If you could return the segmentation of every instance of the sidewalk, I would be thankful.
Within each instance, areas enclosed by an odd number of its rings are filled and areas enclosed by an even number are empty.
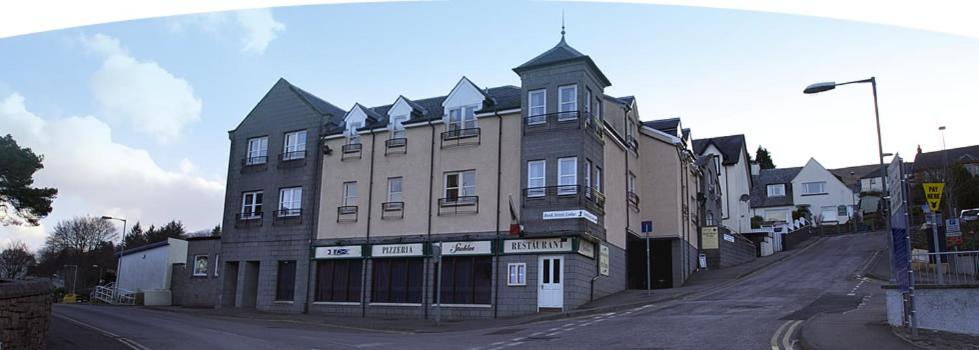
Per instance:
[[[543,313],[510,318],[444,321],[438,327],[433,320],[413,319],[392,319],[321,315],[322,314],[278,314],[251,310],[229,309],[198,309],[178,307],[155,307],[149,308],[160,311],[192,314],[204,317],[229,318],[285,322],[306,325],[362,331],[397,333],[422,333],[449,332],[502,327],[616,311],[683,298],[702,292],[710,292],[734,283],[738,280],[801,252],[819,241],[821,237],[815,237],[804,242],[795,249],[766,257],[760,257],[751,262],[724,269],[699,271],[692,276],[684,286],[670,289],[654,289],[648,295],[646,290],[628,290],[604,297],[586,304],[577,309],[558,313]]]
[[[856,309],[841,314],[829,313],[818,314],[803,323],[799,335],[800,343],[804,349],[813,350],[858,349],[887,349],[891,350],[910,349],[922,349],[903,340],[893,333],[891,328],[886,321],[886,308],[883,293],[870,296],[869,300]]]

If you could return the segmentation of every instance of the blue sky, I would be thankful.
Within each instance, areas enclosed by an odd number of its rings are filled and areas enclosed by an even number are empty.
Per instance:
[[[770,149],[778,166],[801,166],[812,156],[828,168],[875,163],[876,145],[869,86],[852,85],[819,95],[802,95],[801,90],[810,82],[878,77],[885,151],[912,156],[918,143],[927,151],[941,148],[937,126],[948,125],[948,147],[973,144],[979,110],[972,102],[979,79],[979,39],[879,25],[809,17],[726,10],[647,5],[540,2],[415,2],[289,7],[243,13],[225,13],[121,22],[0,39],[0,133],[12,132],[15,138],[48,156],[47,169],[38,174],[38,183],[62,188],[53,213],[40,228],[0,227],[0,240],[21,239],[39,248],[46,228],[69,216],[112,214],[159,225],[171,219],[181,219],[192,231],[219,224],[228,154],[227,135],[280,76],[345,109],[357,102],[370,106],[392,103],[400,93],[415,99],[446,94],[463,74],[481,86],[520,85],[511,69],[554,45],[559,39],[561,12],[565,12],[569,44],[592,57],[614,84],[605,92],[613,96],[636,95],[643,120],[680,116],[695,138],[745,133],[752,150],[760,144]]]

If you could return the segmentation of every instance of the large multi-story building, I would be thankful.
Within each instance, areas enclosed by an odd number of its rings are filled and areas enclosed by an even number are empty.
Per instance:
[[[695,268],[697,252],[699,168],[694,165],[688,130],[673,135],[641,124],[635,97],[609,97],[603,90],[612,84],[591,58],[570,47],[563,38],[556,46],[514,69],[521,85],[482,89],[464,76],[445,96],[419,99],[398,96],[391,105],[369,107],[356,103],[346,112],[281,80],[233,132],[221,260],[224,265],[222,306],[249,307],[276,311],[429,317],[437,304],[444,318],[496,317],[574,308],[637,283],[626,282],[629,275],[644,276],[645,259],[652,259],[661,287],[681,285]],[[650,258],[641,246],[640,222],[658,221],[653,244],[663,254]],[[303,129],[307,133],[297,142],[290,136]],[[268,159],[270,149],[282,149],[281,155]]]

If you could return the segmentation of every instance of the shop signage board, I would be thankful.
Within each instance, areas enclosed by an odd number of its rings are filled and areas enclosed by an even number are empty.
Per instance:
[[[603,244],[599,244],[599,271],[601,275],[605,276],[609,276],[610,271],[609,254],[609,247]]]
[[[702,249],[718,249],[718,228],[715,226],[708,226],[701,229],[702,241],[703,246]]]
[[[349,246],[339,246],[317,247],[315,248],[314,259],[328,259],[351,258],[357,258],[362,257],[362,246],[358,245],[353,245]]]
[[[724,240],[728,241],[729,242],[735,242],[735,239],[733,235],[728,234],[724,234],[723,236]]]
[[[492,241],[462,241],[458,242],[441,242],[441,251],[443,256],[472,255],[488,255],[492,254]]]
[[[586,210],[577,209],[575,210],[551,211],[547,211],[543,212],[542,217],[543,220],[577,219],[585,219],[593,223],[598,224],[598,217],[594,214]]]
[[[551,252],[572,252],[572,238],[543,238],[541,239],[521,239],[505,240],[504,243],[503,253],[507,254],[524,253]]]
[[[585,256],[589,258],[594,258],[594,243],[593,243],[583,240],[579,242],[577,253],[581,255]]]
[[[415,256],[423,256],[423,243],[410,243],[408,244],[392,244],[376,245],[372,246],[372,257],[392,257]]]

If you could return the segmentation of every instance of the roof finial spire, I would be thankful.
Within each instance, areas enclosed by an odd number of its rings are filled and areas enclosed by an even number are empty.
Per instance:
[[[562,10],[562,22],[561,31],[562,41],[564,40],[565,34],[565,21],[564,10]]]

